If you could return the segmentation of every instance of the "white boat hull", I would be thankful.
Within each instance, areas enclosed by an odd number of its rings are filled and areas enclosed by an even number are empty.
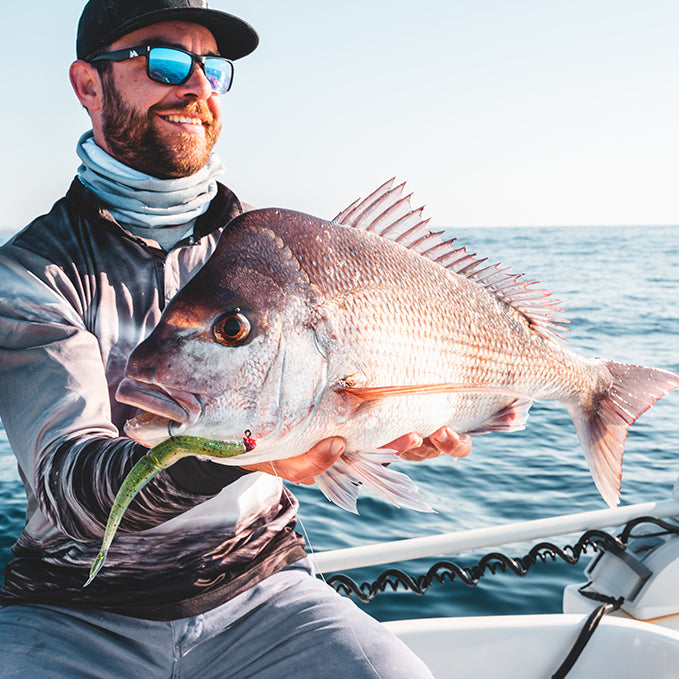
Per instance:
[[[560,667],[578,636],[587,617],[581,614],[555,614],[549,615],[496,616],[418,619],[384,623],[426,662],[436,679],[467,677],[495,679],[520,677],[524,679],[548,679]],[[645,622],[606,615],[599,625],[569,674],[567,679],[648,679],[676,679],[679,675],[679,632]]]

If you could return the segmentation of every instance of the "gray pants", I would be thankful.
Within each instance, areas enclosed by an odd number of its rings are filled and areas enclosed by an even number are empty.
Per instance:
[[[105,612],[42,606],[17,605],[0,608],[0,676],[4,679],[94,679],[242,679],[249,677],[260,679],[302,678],[431,679],[429,670],[406,646],[374,620],[311,574],[308,561],[304,558],[221,606],[204,614],[168,622],[142,620]]]

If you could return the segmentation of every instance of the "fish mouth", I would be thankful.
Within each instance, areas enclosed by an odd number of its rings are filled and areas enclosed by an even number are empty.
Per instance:
[[[149,413],[186,427],[196,423],[202,412],[202,403],[196,394],[130,378],[125,378],[121,381],[116,394],[116,398],[119,402],[139,408]]]

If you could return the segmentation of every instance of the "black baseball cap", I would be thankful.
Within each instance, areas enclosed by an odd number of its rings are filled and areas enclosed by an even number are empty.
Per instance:
[[[227,13],[209,8],[206,0],[89,0],[80,17],[77,34],[76,49],[77,59],[84,59],[126,34],[145,26],[164,21],[187,21],[203,25],[211,31],[216,40],[220,56],[232,59],[237,59],[250,53],[258,46],[259,38],[254,29],[244,21]]]

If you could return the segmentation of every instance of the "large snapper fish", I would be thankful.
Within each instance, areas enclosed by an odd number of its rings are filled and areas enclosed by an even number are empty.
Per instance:
[[[131,355],[117,398],[148,413],[128,423],[125,431],[137,441],[152,447],[174,434],[230,441],[247,433],[257,447],[224,463],[239,465],[296,456],[330,434],[345,437],[347,456],[354,461],[410,430],[427,435],[443,425],[470,434],[523,428],[532,400],[551,399],[562,402],[571,415],[596,484],[608,505],[618,504],[623,449],[628,427],[660,397],[679,386],[679,376],[663,371],[578,355],[554,339],[563,320],[556,317],[558,300],[497,266],[485,266],[473,256],[429,231],[419,209],[411,210],[409,196],[402,197],[403,187],[388,182],[365,200],[346,209],[333,222],[283,209],[262,209],[242,214],[229,225],[208,262],[168,305],[157,328]],[[321,476],[322,487],[357,489],[344,479],[350,464]]]
[[[669,372],[576,355],[556,339],[561,326],[556,302],[548,293],[497,266],[490,266],[428,230],[420,209],[412,210],[402,187],[388,182],[367,198],[348,207],[333,222],[283,209],[260,209],[240,215],[227,227],[209,261],[169,304],[153,333],[132,352],[117,398],[145,411],[126,425],[126,433],[147,446],[160,445],[125,484],[105,541],[110,540],[127,503],[148,479],[183,455],[204,455],[224,463],[240,465],[300,455],[326,436],[337,435],[346,439],[346,452],[338,462],[315,480],[323,492],[339,505],[354,511],[359,484],[366,484],[397,505],[428,509],[409,478],[383,464],[398,458],[379,447],[411,430],[427,435],[444,425],[469,434],[523,429],[532,400],[549,398],[562,402],[570,413],[596,485],[609,506],[618,504],[624,444],[629,426],[659,398],[679,386],[679,377]]]

